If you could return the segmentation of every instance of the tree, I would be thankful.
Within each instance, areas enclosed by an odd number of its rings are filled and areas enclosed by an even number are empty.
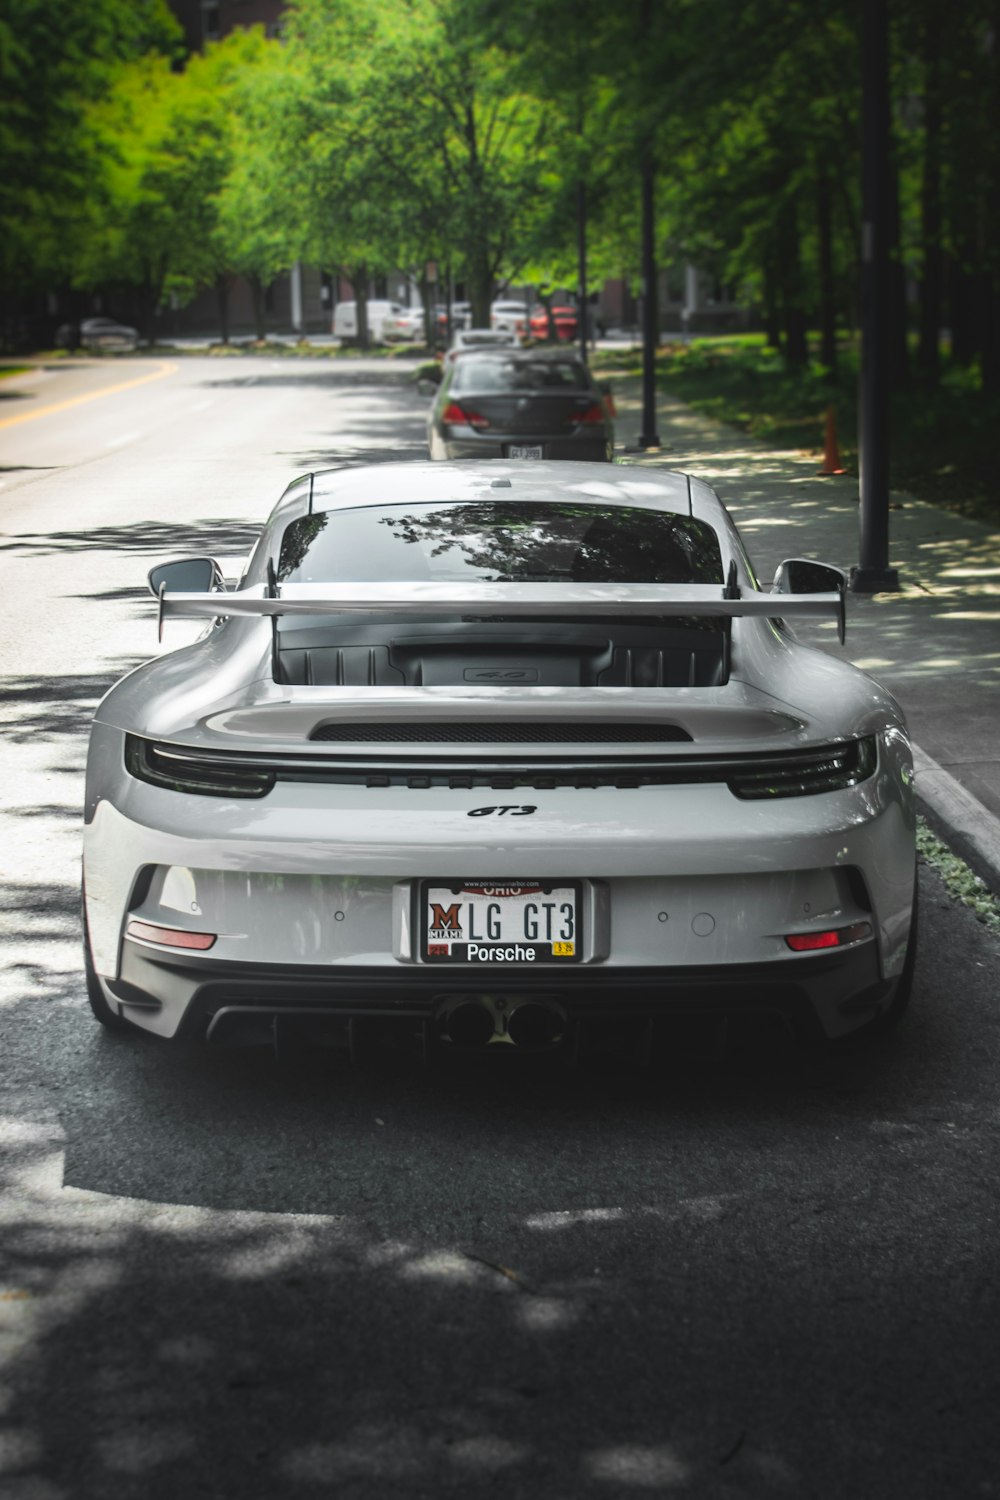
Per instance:
[[[57,23],[50,0],[0,0],[0,263],[0,315],[5,339],[14,337],[17,321],[30,308],[32,296],[70,278],[76,265],[75,228],[93,190],[92,163],[84,145],[82,126],[87,106],[106,95],[121,62],[153,52],[172,57],[180,46],[180,31],[163,0],[88,0],[88,4],[60,7]]]
[[[225,338],[227,287],[236,272],[271,278],[288,260],[287,236],[280,233],[277,202],[272,210],[266,196],[273,183],[267,151],[253,133],[255,116],[245,107],[255,85],[275,71],[278,48],[259,29],[236,32],[190,59],[181,71],[159,56],[123,64],[110,92],[87,111],[86,126],[94,186],[81,223],[75,277],[81,285],[124,284],[138,289],[142,333],[151,338],[155,311],[167,295],[187,300],[203,285],[216,285]]]
[[[81,250],[74,273],[79,284],[92,287],[116,281],[138,289],[141,332],[152,339],[154,314],[168,289],[184,299],[215,275],[213,194],[220,188],[227,165],[225,121],[190,72],[173,72],[164,59],[148,58],[123,67],[113,92],[88,113],[88,134],[94,168],[94,189],[82,220]]]

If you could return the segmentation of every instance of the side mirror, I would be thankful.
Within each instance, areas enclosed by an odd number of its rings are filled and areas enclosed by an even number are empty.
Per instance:
[[[771,592],[775,594],[805,594],[839,592],[840,598],[838,617],[838,637],[840,644],[844,644],[846,631],[845,599],[848,580],[844,570],[809,559],[795,558],[785,560],[779,564],[775,574]]]
[[[225,590],[225,582],[221,566],[215,558],[193,557],[168,561],[151,569],[148,575],[148,582],[151,593],[160,598],[161,590],[165,593],[201,593]]]
[[[837,590],[843,592],[847,586],[847,576],[841,569],[809,559],[794,558],[783,561],[776,571],[772,587],[773,593],[802,594],[830,592]]]

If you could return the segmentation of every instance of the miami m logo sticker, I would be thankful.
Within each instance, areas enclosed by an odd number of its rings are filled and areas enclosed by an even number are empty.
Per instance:
[[[460,910],[460,902],[455,902],[446,909],[439,902],[431,902],[431,927],[434,931],[440,928],[462,931],[459,914]]]

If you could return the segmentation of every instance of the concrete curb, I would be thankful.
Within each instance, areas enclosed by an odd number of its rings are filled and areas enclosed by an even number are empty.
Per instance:
[[[914,744],[913,749],[916,792],[932,826],[955,850],[983,880],[994,894],[1000,893],[1000,821],[946,770]]]

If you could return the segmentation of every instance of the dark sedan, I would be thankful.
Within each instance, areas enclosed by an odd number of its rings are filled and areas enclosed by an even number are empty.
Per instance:
[[[581,360],[565,352],[502,350],[467,354],[447,369],[428,421],[428,444],[431,459],[500,458],[535,460],[566,459],[612,460],[614,430],[608,403]]]

